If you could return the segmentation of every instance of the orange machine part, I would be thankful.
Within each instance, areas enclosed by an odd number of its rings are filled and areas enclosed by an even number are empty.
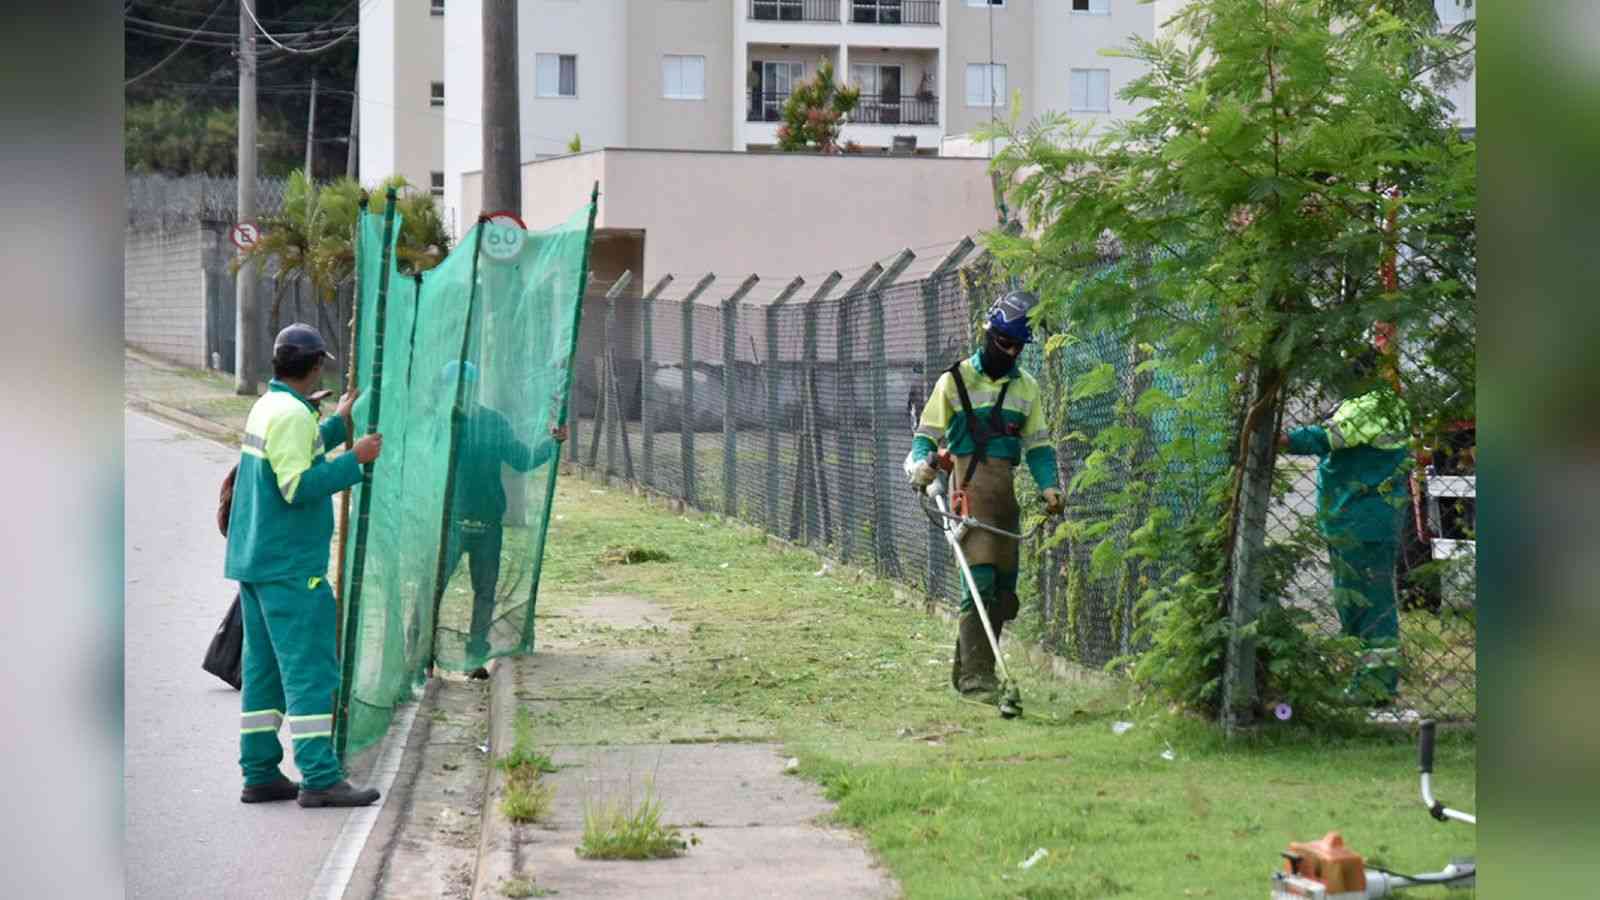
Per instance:
[[[1287,855],[1286,869],[1289,873],[1321,882],[1330,894],[1364,891],[1366,887],[1364,861],[1360,855],[1346,848],[1339,832],[1330,832],[1319,841],[1291,843]]]

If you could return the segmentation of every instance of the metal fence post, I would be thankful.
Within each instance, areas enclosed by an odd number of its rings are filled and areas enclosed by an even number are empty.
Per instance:
[[[737,313],[738,304],[759,281],[759,277],[752,273],[721,305],[721,318],[723,367],[722,386],[723,428],[723,471],[722,486],[724,515],[731,517],[736,516],[739,508],[737,490],[737,438],[738,434],[737,411],[737,340],[738,336]]]
[[[848,563],[853,557],[857,515],[855,502],[857,490],[855,466],[854,416],[856,407],[853,363],[855,330],[852,318],[855,306],[869,286],[883,273],[882,264],[874,263],[840,299],[835,366],[835,412],[840,419],[839,438],[839,475],[833,482],[842,486],[839,492],[840,522],[839,554],[842,560]]]
[[[780,391],[783,369],[780,359],[778,336],[779,315],[785,303],[804,285],[804,279],[796,276],[765,309],[764,326],[767,357],[764,369],[767,398],[766,425],[767,464],[765,492],[765,523],[769,534],[776,534],[780,531],[779,494],[781,481],[779,436],[781,400]]]
[[[803,362],[801,369],[799,390],[802,414],[801,437],[797,442],[796,475],[796,492],[792,507],[790,539],[800,539],[802,532],[800,525],[802,518],[805,541],[810,544],[820,524],[822,534],[831,538],[831,514],[825,492],[821,489],[823,458],[819,431],[820,407],[816,392],[816,372],[819,354],[818,313],[822,304],[842,279],[842,275],[836,271],[830,274],[805,306],[803,325]],[[805,507],[809,501],[811,508],[808,514]]]
[[[641,300],[641,410],[642,480],[645,485],[654,487],[654,418],[653,401],[654,351],[653,340],[654,302],[673,280],[673,276],[667,273],[657,283]]]
[[[631,282],[632,276],[631,270],[625,270],[605,294],[608,309],[604,328],[605,344],[603,359],[603,384],[605,388],[604,402],[608,413],[606,420],[606,472],[609,476],[617,472],[616,464],[619,436],[623,444],[622,453],[625,463],[625,473],[630,480],[633,476],[631,453],[626,443],[626,422],[615,361],[616,325],[616,306],[623,292]]]
[[[889,432],[897,418],[889,410],[887,375],[888,371],[884,293],[916,258],[914,252],[907,248],[899,254],[875,283],[868,297],[870,318],[869,351],[871,358],[871,417],[873,432],[873,519],[874,551],[881,573],[893,576],[900,575],[891,503],[889,493],[893,481],[893,467],[889,457]]]
[[[695,449],[694,370],[694,309],[697,299],[715,280],[715,274],[706,274],[682,301],[681,320],[682,344],[682,414],[680,424],[680,444],[683,472],[682,499],[691,506],[697,505],[696,474],[697,465]]]
[[[924,325],[923,399],[929,398],[946,362],[943,358],[940,303],[946,283],[955,276],[958,266],[975,245],[970,237],[965,237],[946,255],[922,283],[922,294]],[[945,546],[939,529],[930,522],[926,528],[926,595],[930,600],[938,598],[945,576]]]

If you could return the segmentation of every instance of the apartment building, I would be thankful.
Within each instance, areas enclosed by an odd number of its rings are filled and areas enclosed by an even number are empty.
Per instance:
[[[526,162],[564,154],[575,140],[582,148],[619,147],[677,150],[758,151],[775,147],[783,106],[796,84],[814,75],[820,60],[831,62],[838,77],[863,89],[860,103],[841,135],[863,152],[984,156],[990,149],[965,137],[992,118],[1006,118],[1015,98],[1024,121],[1047,111],[1067,112],[1084,121],[1109,123],[1136,110],[1116,93],[1141,71],[1136,61],[1100,55],[1134,36],[1151,39],[1184,0],[723,0],[520,0],[518,9],[521,148]],[[463,174],[481,169],[482,43],[481,3],[470,0],[400,0],[361,6],[361,172],[370,179],[394,170],[441,196],[447,221],[459,231]],[[1474,82],[1453,89],[1463,127],[1475,126]],[[1459,0],[1435,0],[1447,25],[1471,14]]]
[[[359,104],[359,170],[365,182],[399,173],[418,189],[431,190],[442,200],[444,192],[445,56],[444,24],[447,0],[395,0],[394,2],[360,4],[360,47],[357,84]]]
[[[518,10],[522,152],[527,161],[567,153],[569,145],[685,150],[763,150],[775,147],[783,104],[797,83],[814,75],[820,60],[830,61],[838,77],[862,88],[862,101],[841,136],[864,151],[937,155],[944,139],[1006,114],[1013,91],[1021,91],[1024,116],[1045,109],[1068,109],[1088,117],[1126,113],[1114,92],[1133,73],[1127,62],[1099,57],[1099,48],[1121,44],[1129,34],[1153,35],[1155,13],[1137,0],[521,0]],[[428,183],[438,184],[448,221],[459,218],[462,174],[481,169],[481,4],[432,0],[425,17],[420,4],[376,4],[362,12],[363,174],[423,167],[416,159],[440,145]],[[411,40],[425,40],[440,20],[438,63]],[[443,75],[398,76],[405,59]],[[389,85],[375,83],[393,71]]]

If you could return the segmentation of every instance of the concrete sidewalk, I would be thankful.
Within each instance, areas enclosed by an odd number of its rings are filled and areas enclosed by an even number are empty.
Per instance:
[[[220,441],[236,444],[256,397],[235,395],[230,377],[223,374],[182,368],[131,348],[125,348],[125,406]]]
[[[620,735],[594,732],[574,710],[597,696],[640,679],[663,677],[647,651],[593,640],[595,633],[673,632],[670,613],[645,598],[601,596],[545,613],[538,654],[501,662],[494,674],[491,702],[491,742],[498,757],[511,749],[518,710],[537,719],[536,742],[561,769],[543,778],[554,790],[553,812],[538,824],[516,825],[498,810],[503,788],[500,772],[492,770],[474,898],[502,898],[506,885],[524,879],[538,889],[589,898],[661,897],[666,898],[886,898],[898,896],[898,888],[857,835],[817,822],[832,809],[814,782],[786,775],[785,753],[762,735],[739,736],[739,723],[711,716],[699,723],[672,723],[670,742],[648,739],[648,730]],[[644,862],[582,860],[575,852],[583,837],[585,804],[622,798],[638,803],[648,791],[662,804],[664,821],[681,829],[684,839],[698,841],[678,858]]]

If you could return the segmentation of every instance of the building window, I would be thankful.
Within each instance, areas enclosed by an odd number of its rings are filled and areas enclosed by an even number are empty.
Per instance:
[[[445,9],[445,0],[430,0],[430,14],[434,16],[440,16],[444,15]]]
[[[444,173],[440,171],[432,171],[430,174],[430,191],[433,197],[441,199],[444,195]]]
[[[1109,6],[1110,0],[1072,0],[1072,11],[1076,13],[1084,13],[1102,15],[1109,15],[1110,11]]]
[[[1072,69],[1071,74],[1070,111],[1101,112],[1108,112],[1110,96],[1109,87],[1109,69]]]
[[[430,105],[433,107],[443,107],[445,102],[444,82],[440,81],[431,82]]]
[[[969,107],[999,107],[1008,105],[1006,64],[968,64],[966,71],[966,102]]]
[[[663,97],[667,99],[700,100],[705,99],[705,57],[698,55],[664,55],[662,66]]]
[[[747,80],[751,94],[747,121],[763,121],[773,122],[782,120],[782,110],[794,88],[804,80],[804,65],[797,62],[752,60]]]
[[[573,98],[577,97],[576,80],[577,56],[570,54],[542,54],[536,54],[537,85],[536,91],[537,97],[562,97]]]

